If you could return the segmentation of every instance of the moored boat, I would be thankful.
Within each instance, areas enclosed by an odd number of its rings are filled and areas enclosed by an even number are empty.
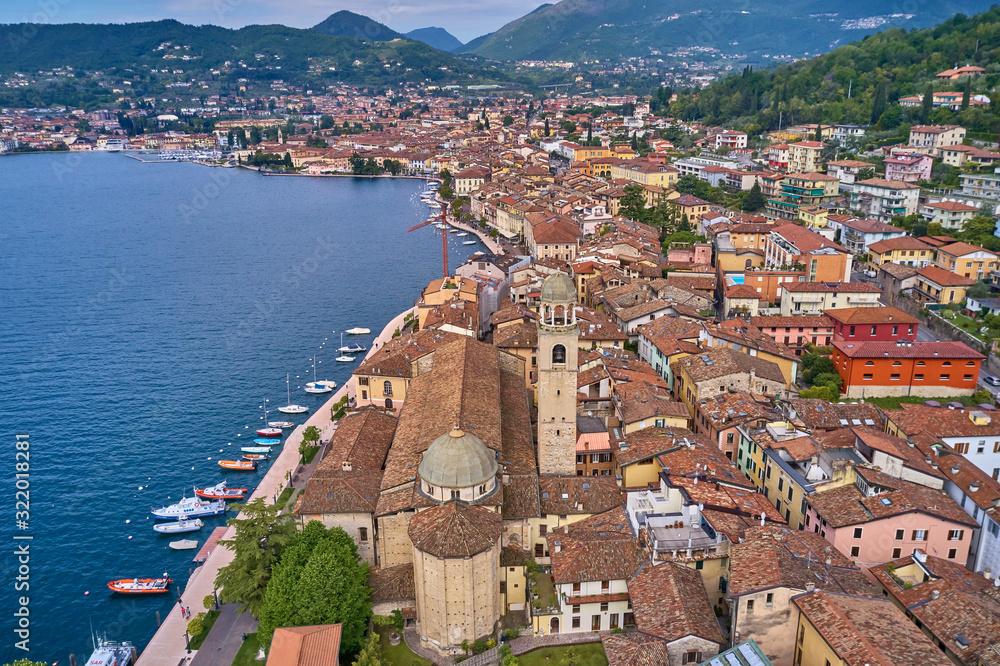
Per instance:
[[[476,241],[474,240],[468,240],[463,242],[463,245],[472,245],[476,243]]]
[[[304,390],[305,392],[313,394],[320,394],[332,392],[336,388],[336,383],[332,381],[318,381],[316,382],[309,382],[305,385]]]
[[[347,330],[345,332],[350,335],[363,335],[370,334],[372,331],[368,328],[359,327],[355,327]]]
[[[198,547],[198,540],[183,539],[185,540],[180,540],[169,543],[169,547],[174,550],[190,550]]]
[[[252,461],[232,460],[221,460],[217,463],[222,468],[235,471],[256,471],[257,467],[257,463]]]
[[[290,421],[270,421],[266,423],[270,428],[282,429],[289,428],[294,426],[294,423]]]
[[[367,351],[367,347],[363,346],[359,344],[351,344],[339,348],[338,351],[344,354],[359,353]]]
[[[262,446],[272,446],[277,445],[281,443],[280,439],[261,438],[257,438],[253,440],[254,444]]]
[[[287,414],[299,414],[308,412],[308,407],[290,403],[290,373],[286,377],[286,387],[288,400],[288,404],[286,406],[278,407],[278,411]]]
[[[90,657],[85,663],[89,666],[129,666],[137,660],[137,652],[135,647],[131,643],[127,642],[118,643],[105,640],[98,640],[94,646],[94,650]]]
[[[268,454],[254,453],[243,453],[241,456],[243,460],[252,461],[262,461],[268,458]]]
[[[111,591],[122,594],[162,594],[169,591],[169,586],[173,581],[169,578],[141,579],[132,578],[130,579],[121,579],[109,581],[107,584]]]
[[[269,438],[280,437],[282,433],[281,428],[273,427],[268,427],[266,428],[260,428],[256,430],[256,434],[261,437],[265,438]]]
[[[207,517],[224,514],[227,508],[224,501],[205,502],[197,497],[183,498],[175,504],[160,508],[154,508],[150,511],[158,520],[175,520]]]
[[[194,492],[198,497],[215,500],[235,500],[244,499],[247,489],[245,488],[228,488],[225,482],[222,482],[213,486],[200,489],[196,488]]]
[[[248,446],[246,447],[241,447],[241,453],[265,454],[270,452],[270,447],[262,446]]]
[[[187,520],[181,520],[169,523],[155,524],[153,527],[154,531],[164,534],[174,534],[198,531],[205,525],[201,519]]]
[[[468,236],[468,232],[463,232],[465,231],[458,233],[457,236],[460,237]]]

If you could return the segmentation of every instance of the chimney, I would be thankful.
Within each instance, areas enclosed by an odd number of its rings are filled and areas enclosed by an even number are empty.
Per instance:
[[[811,593],[815,591],[815,584],[811,582],[807,583],[806,582],[805,590],[806,588],[806,593]]]
[[[937,590],[933,590],[931,594],[932,600],[938,600],[941,593]]]
[[[973,483],[970,483],[969,488],[970,492],[977,492],[979,488],[979,484],[975,482],[971,482]]]
[[[988,580],[992,578],[992,571],[990,567],[987,567],[984,572],[984,577]]]
[[[352,470],[352,466],[350,462],[345,460],[342,464],[342,471],[349,472],[353,471]]]
[[[554,552],[557,553],[561,552],[561,541],[554,541]]]
[[[959,466],[955,465],[954,464],[951,468],[951,473],[954,474],[958,474],[960,470]]]

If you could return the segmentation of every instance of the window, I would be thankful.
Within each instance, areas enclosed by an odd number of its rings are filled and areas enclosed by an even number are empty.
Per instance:
[[[367,542],[368,538],[368,531],[366,527],[359,527],[359,540],[363,542]]]
[[[682,664],[699,664],[702,660],[702,652],[695,650],[688,650],[682,657]]]
[[[957,549],[952,548],[948,550],[947,560],[948,559],[955,559],[957,555]]]
[[[971,381],[973,380],[973,376],[971,374],[967,374],[965,375],[964,376],[964,381]]]
[[[580,628],[581,624],[581,618],[578,616],[574,616],[573,618],[572,616],[571,624],[572,628]]]
[[[500,593],[505,595],[507,591],[506,586],[506,581],[500,581]]]
[[[893,325],[892,330],[892,336],[894,336],[894,337],[898,335],[898,325]]]
[[[954,448],[955,452],[961,454],[967,454],[969,449],[969,443],[955,443]]]
[[[896,529],[895,532],[895,540],[899,541],[904,539],[905,532],[904,529]]]
[[[601,613],[602,612],[607,612],[609,607],[609,603],[607,602],[602,602],[600,606]]]
[[[868,366],[874,366],[874,362],[872,361],[867,361],[865,364],[866,368]]]
[[[964,530],[949,530],[948,535],[948,540],[951,541],[962,540],[964,532]]]
[[[767,593],[766,598],[766,605],[770,606],[771,605],[773,604],[773,593]]]
[[[573,586],[572,591],[574,596],[579,596],[581,591],[581,584],[579,583],[573,583]]]
[[[855,334],[855,326],[850,326],[849,334],[850,336],[854,336]]]
[[[856,539],[861,539],[862,537],[863,532],[863,528],[859,527],[855,527],[853,531],[853,538]]]
[[[872,336],[876,335],[877,331],[877,327],[876,325],[872,325],[871,328],[871,334]]]
[[[460,491],[458,490],[452,490],[451,489],[450,494],[452,500],[456,500],[460,499]]]
[[[923,361],[917,361],[916,364],[916,366],[924,366],[927,364]]]
[[[606,580],[605,580],[601,582],[601,589],[602,593],[608,593],[610,588],[610,581]]]
[[[746,608],[747,612],[753,612],[754,608],[754,600],[748,600],[747,602],[747,606]]]
[[[927,530],[912,530],[912,536],[911,540],[916,541],[927,541]]]
[[[609,616],[610,622],[610,629],[615,629],[619,628],[619,613],[613,613]]]
[[[535,544],[534,551],[534,557],[544,557],[544,544]]]
[[[921,381],[924,379],[924,375],[922,374],[915,374],[914,376],[914,380],[917,381]]]
[[[547,535],[547,524],[540,524],[539,527],[539,532],[540,536],[544,536]]]
[[[892,549],[892,559],[899,559],[901,556],[901,549],[897,547]]]
[[[359,377],[358,380],[358,384],[362,386],[367,386],[369,385],[369,381],[368,377]]]
[[[383,394],[388,397],[393,395],[392,386],[391,381],[387,380],[384,383]]]
[[[1000,536],[1000,526],[996,523],[992,521],[989,521],[988,530],[991,535],[995,537]]]
[[[558,344],[553,347],[552,352],[552,364],[566,364],[566,349],[562,344]]]
[[[867,374],[867,373],[863,375],[863,380],[871,380],[873,379],[873,375],[871,374]]]
[[[951,362],[949,361],[945,361],[942,363],[942,367],[951,367]]]
[[[720,577],[719,582],[719,591],[725,593],[727,590],[727,579],[723,577]]]
[[[704,562],[703,560],[699,560],[695,562],[696,567],[695,565],[696,570],[702,570],[703,568]]]
[[[601,615],[592,615],[592,631],[600,631],[601,627]]]
[[[940,376],[940,380],[942,381],[946,381],[950,380],[950,375],[948,374],[941,374]]]
[[[856,546],[855,546],[851,548],[851,557],[858,557],[860,553],[860,547]]]
[[[890,375],[890,380],[894,381],[898,381],[900,378],[900,374],[896,373],[894,373]]]
[[[575,604],[573,605],[572,606],[572,611],[575,615],[576,614],[580,613],[581,605],[579,604]]]

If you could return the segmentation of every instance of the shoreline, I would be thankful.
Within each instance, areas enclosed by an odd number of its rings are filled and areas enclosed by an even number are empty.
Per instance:
[[[266,504],[272,505],[280,487],[286,487],[290,480],[297,489],[300,482],[296,478],[302,467],[298,450],[304,429],[314,425],[321,430],[321,442],[331,439],[336,430],[336,422],[332,421],[332,406],[346,395],[349,399],[356,393],[353,375],[301,424],[295,427],[287,437],[278,456],[245,502],[263,498]],[[138,657],[136,666],[180,666],[191,662],[198,651],[187,652],[185,636],[188,619],[182,618],[179,604],[173,607]],[[218,570],[232,562],[233,552],[224,547],[216,547],[205,561],[192,572],[180,594],[185,606],[191,608],[193,615],[210,610],[201,603],[206,596],[212,596]],[[408,314],[416,312],[416,306],[410,306],[390,320],[375,338],[365,356],[365,360],[389,340]],[[222,539],[232,539],[235,535],[235,527],[228,525]],[[235,517],[243,517],[242,512]]]

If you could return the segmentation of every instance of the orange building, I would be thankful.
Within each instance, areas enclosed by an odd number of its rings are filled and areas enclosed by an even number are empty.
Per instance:
[[[834,340],[831,358],[844,384],[841,390],[847,398],[895,396],[970,396],[976,391],[981,362],[986,357],[961,342],[942,341],[926,342],[885,342],[877,341],[857,342]]]
[[[759,268],[752,270],[746,270],[744,278],[744,285],[753,288],[758,294],[760,299],[772,304],[780,304],[783,287],[789,283],[805,281],[806,273],[802,271]]]

